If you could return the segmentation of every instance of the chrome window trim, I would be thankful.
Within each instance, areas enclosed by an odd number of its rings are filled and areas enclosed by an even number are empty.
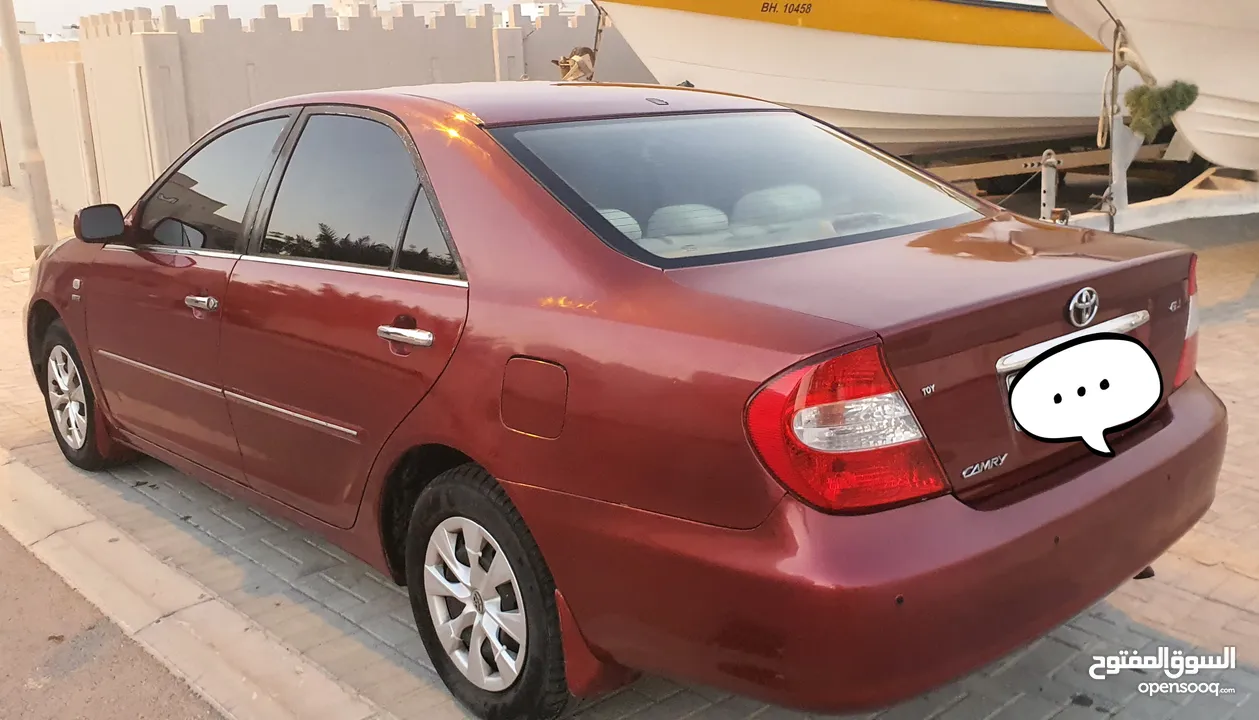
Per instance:
[[[1011,373],[1022,369],[1043,353],[1062,344],[1087,336],[1103,333],[1115,333],[1126,334],[1148,323],[1150,319],[1150,313],[1146,310],[1141,310],[1118,317],[1088,328],[1050,339],[1018,350],[1001,357],[996,363],[996,369],[999,374]]]
[[[212,257],[231,258],[240,259],[242,255],[233,251],[213,250],[155,245],[131,246],[111,243],[104,246],[106,250],[137,252],[146,252],[158,254],[168,254]]]
[[[139,369],[144,370],[195,389],[218,395],[222,394],[221,389],[168,371],[163,370],[103,349],[97,349],[96,354]]]
[[[330,262],[312,261],[269,256],[247,255],[225,251],[169,247],[171,246],[133,246],[117,244],[107,244],[103,246],[105,250],[132,252],[148,252],[152,253],[225,258],[316,269],[323,269],[379,277],[408,280],[453,287],[468,288],[468,282],[460,278],[448,278],[420,273],[344,265]]]
[[[340,264],[329,262],[304,260],[270,256],[254,255],[241,256],[241,260],[257,262],[336,271],[378,277],[408,280],[455,287],[468,288],[468,281],[458,278],[447,278],[438,276]]]
[[[282,416],[288,418],[299,420],[315,426],[319,428],[333,431],[351,438],[357,438],[358,434],[355,430],[321,420],[258,400],[227,390],[223,390],[223,395],[228,398],[239,401]]]

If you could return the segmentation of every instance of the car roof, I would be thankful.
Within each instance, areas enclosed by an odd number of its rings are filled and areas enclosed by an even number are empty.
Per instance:
[[[782,110],[780,105],[747,97],[717,92],[662,85],[528,81],[500,81],[494,82],[443,83],[386,88],[369,91],[320,93],[289,98],[268,103],[261,107],[273,107],[285,105],[350,102],[376,105],[386,109],[409,98],[442,104],[457,111],[471,114],[484,125],[491,126],[685,112],[758,110]]]

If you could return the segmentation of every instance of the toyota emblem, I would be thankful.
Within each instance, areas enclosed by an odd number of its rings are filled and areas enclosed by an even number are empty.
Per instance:
[[[1099,299],[1097,291],[1090,287],[1086,287],[1079,290],[1072,298],[1067,307],[1067,317],[1074,327],[1083,328],[1089,325],[1095,318],[1099,309]]]

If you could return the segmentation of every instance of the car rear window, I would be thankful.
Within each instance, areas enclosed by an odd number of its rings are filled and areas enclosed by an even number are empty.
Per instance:
[[[670,115],[508,127],[492,130],[497,140],[551,192],[609,244],[638,259],[663,267],[746,259],[853,243],[945,227],[981,217],[976,202],[816,121],[790,111]]]

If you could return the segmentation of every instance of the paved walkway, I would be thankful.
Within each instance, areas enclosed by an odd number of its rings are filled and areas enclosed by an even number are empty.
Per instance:
[[[882,713],[880,720],[1096,718],[1259,718],[1259,445],[1253,442],[1259,427],[1259,386],[1250,380],[1259,346],[1259,217],[1163,228],[1151,234],[1179,238],[1199,248],[1204,322],[1200,370],[1230,406],[1232,429],[1218,499],[1205,520],[1156,564],[1157,578],[1128,583],[1106,600],[1031,646],[974,675]],[[56,486],[135,538],[168,564],[187,573],[284,642],[396,717],[440,720],[461,716],[436,678],[416,634],[405,595],[387,579],[315,537],[220,494],[151,459],[110,473],[88,474],[72,468],[60,457],[29,371],[19,325],[29,253],[24,212],[13,194],[0,193],[0,245],[0,445]],[[581,711],[582,720],[745,720],[795,720],[804,716],[710,689],[684,686],[658,678],[648,678]],[[1201,672],[1197,680],[1218,682],[1233,693],[1141,695],[1137,685],[1148,678],[1131,671],[1101,682],[1087,676],[1093,655],[1164,646],[1194,654],[1220,654],[1225,645],[1237,647],[1238,669]]]

